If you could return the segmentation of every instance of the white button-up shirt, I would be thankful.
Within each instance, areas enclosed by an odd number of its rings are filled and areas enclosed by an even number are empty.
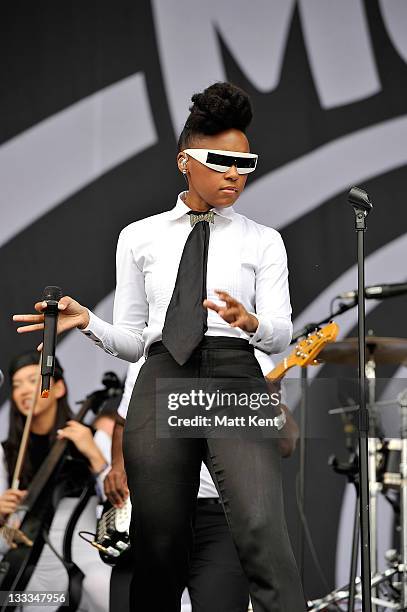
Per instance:
[[[83,332],[110,354],[131,362],[138,361],[143,354],[147,355],[149,346],[154,342],[161,340],[165,316],[173,291],[183,249],[191,229],[189,213],[190,209],[183,201],[180,194],[175,207],[170,210],[135,222],[123,229],[119,237],[116,256],[117,282],[114,302],[113,325],[105,322],[89,311],[90,318],[89,325]],[[227,336],[247,339],[255,348],[269,354],[282,352],[291,341],[292,329],[286,252],[281,236],[276,230],[259,224],[236,212],[232,206],[225,208],[213,208],[215,215],[214,223],[209,223],[210,231],[207,271],[207,298],[218,304],[224,305],[215,292],[216,288],[225,291],[243,304],[247,311],[254,314],[260,323],[254,335],[232,327],[215,312],[209,309],[207,336]]]

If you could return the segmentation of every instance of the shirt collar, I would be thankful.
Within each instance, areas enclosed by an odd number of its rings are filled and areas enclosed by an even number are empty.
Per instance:
[[[168,210],[168,215],[171,220],[175,220],[180,218],[192,210],[183,202],[181,196],[187,192],[181,192],[178,196],[177,202],[175,206],[169,212]],[[224,208],[218,207],[211,207],[214,213],[231,221],[234,214],[235,216],[234,206]]]

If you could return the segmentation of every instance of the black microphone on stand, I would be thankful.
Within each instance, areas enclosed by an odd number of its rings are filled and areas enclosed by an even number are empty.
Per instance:
[[[407,293],[407,283],[395,283],[391,284],[383,284],[370,286],[365,288],[365,299],[383,299],[405,294]],[[353,299],[357,300],[358,294],[358,290],[353,290],[338,295],[337,298],[342,299]]]
[[[0,370],[0,388],[3,385],[4,381],[4,376],[2,370]]]
[[[43,344],[41,366],[41,374],[42,378],[41,387],[41,397],[48,397],[50,386],[51,378],[54,374],[55,364],[55,354],[58,316],[58,303],[62,296],[62,291],[60,287],[54,286],[48,286],[44,288],[43,297],[43,301],[47,302],[47,307],[44,311],[44,321]]]

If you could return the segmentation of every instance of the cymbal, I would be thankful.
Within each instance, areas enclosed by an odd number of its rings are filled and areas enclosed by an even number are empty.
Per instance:
[[[366,336],[366,359],[373,358],[376,364],[401,364],[407,366],[407,339],[400,338],[384,337]],[[358,337],[354,338],[348,338],[341,341],[329,344],[325,346],[318,356],[317,361],[323,363],[333,363],[349,365],[358,365]]]

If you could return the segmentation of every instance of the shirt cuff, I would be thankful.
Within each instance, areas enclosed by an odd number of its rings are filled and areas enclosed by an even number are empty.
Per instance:
[[[104,321],[98,317],[91,311],[87,309],[89,317],[89,322],[86,328],[79,330],[80,332],[94,342],[98,346],[104,349],[108,353],[114,356],[118,355],[109,345],[104,339],[106,334],[106,328],[109,324]]]
[[[96,492],[100,500],[104,502],[107,498],[104,491],[104,481],[107,475],[110,471],[111,469],[111,465],[106,465],[106,467],[100,472],[96,475],[95,476],[95,486]]]
[[[270,352],[270,347],[272,343],[273,333],[274,329],[272,324],[261,316],[255,313],[249,313],[256,317],[259,323],[256,331],[249,334],[249,344],[252,344],[255,348],[260,350],[264,352]]]
[[[117,410],[117,414],[122,418],[125,420],[127,416],[128,408],[129,401],[127,397],[126,398],[124,393],[122,397],[122,398]]]
[[[285,412],[280,406],[280,415],[274,417],[274,424],[278,431],[280,431],[285,425],[287,421],[287,417]]]
[[[89,321],[88,325],[84,328],[79,330],[81,333],[95,341],[100,341],[103,334],[101,327],[102,326],[98,326],[98,317],[91,312],[88,308],[87,310],[89,317]]]

